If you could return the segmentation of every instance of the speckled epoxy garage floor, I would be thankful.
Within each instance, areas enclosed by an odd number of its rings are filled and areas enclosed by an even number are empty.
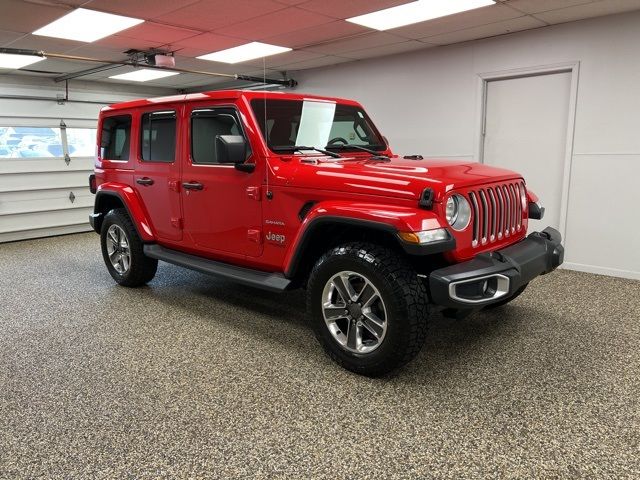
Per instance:
[[[0,478],[9,478],[457,478],[639,478],[640,472],[640,282],[562,271],[538,280],[513,305],[498,311],[480,313],[461,321],[434,317],[427,342],[418,359],[392,377],[374,380],[355,376],[332,364],[323,354],[304,322],[304,297],[300,292],[269,294],[163,264],[149,288],[130,290],[115,286],[103,265],[96,234],[84,234],[0,245]]]

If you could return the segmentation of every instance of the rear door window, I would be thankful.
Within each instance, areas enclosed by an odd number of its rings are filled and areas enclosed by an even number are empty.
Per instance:
[[[161,111],[159,112],[152,112],[143,114],[141,121],[141,158],[143,161],[172,163],[175,159],[176,141],[176,111]]]

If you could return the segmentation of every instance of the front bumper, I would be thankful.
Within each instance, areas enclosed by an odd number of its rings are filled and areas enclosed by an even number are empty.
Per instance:
[[[428,278],[430,295],[433,303],[450,308],[478,308],[511,297],[519,288],[538,276],[551,272],[563,262],[564,248],[561,244],[561,233],[548,226],[543,232],[534,232],[521,241],[503,249],[479,255],[471,260],[433,271]]]

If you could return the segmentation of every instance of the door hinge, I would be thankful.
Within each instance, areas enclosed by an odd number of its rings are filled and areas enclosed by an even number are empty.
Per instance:
[[[178,229],[182,229],[183,227],[183,223],[182,218],[171,217],[171,225]]]
[[[257,201],[261,201],[261,187],[259,186],[251,186],[246,188],[246,192],[249,197]]]
[[[262,242],[262,230],[260,229],[248,229],[247,234],[248,240],[254,243],[261,244]]]

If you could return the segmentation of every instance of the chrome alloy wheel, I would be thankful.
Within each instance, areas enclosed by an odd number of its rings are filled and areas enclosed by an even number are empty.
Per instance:
[[[377,288],[364,275],[350,271],[342,271],[333,276],[325,285],[322,297],[322,309],[325,322],[332,336],[342,347],[351,352],[360,354],[373,352],[382,344],[387,330],[387,314],[385,305]]]
[[[106,246],[109,259],[111,264],[118,274],[123,275],[128,272],[131,264],[131,255],[129,241],[124,231],[120,226],[113,224],[108,228],[106,239]]]

